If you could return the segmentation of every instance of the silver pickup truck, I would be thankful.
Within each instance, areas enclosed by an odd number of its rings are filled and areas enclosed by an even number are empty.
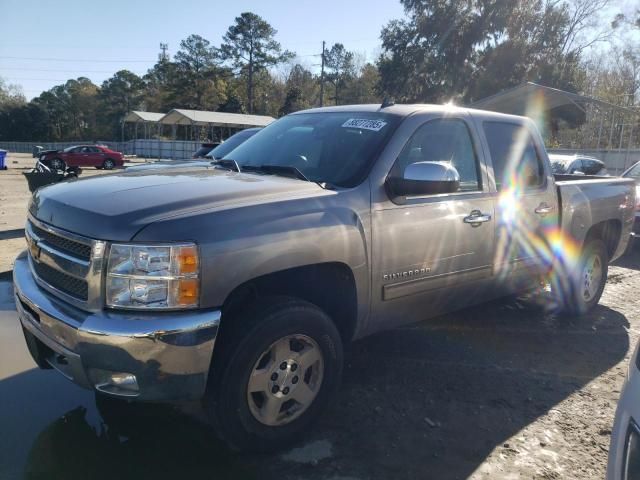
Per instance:
[[[445,106],[415,105],[366,105],[318,109],[295,113],[276,121],[211,166],[116,173],[54,185],[36,191],[30,204],[26,233],[29,249],[15,261],[15,298],[28,347],[39,367],[54,368],[73,381],[102,395],[131,400],[168,402],[200,398],[220,434],[235,448],[276,449],[301,434],[321,413],[340,382],[344,344],[373,333],[493,299],[549,284],[557,310],[580,315],[597,305],[606,281],[608,263],[624,253],[634,220],[635,192],[633,180],[566,176],[554,178],[543,143],[532,122],[525,118]]]

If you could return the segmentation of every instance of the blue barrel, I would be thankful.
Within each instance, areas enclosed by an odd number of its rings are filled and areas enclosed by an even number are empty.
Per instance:
[[[5,150],[1,150],[0,148],[0,170],[6,170],[7,168],[7,166],[5,164],[5,159],[8,152]]]

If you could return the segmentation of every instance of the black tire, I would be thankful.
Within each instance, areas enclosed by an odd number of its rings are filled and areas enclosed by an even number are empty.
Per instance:
[[[106,170],[110,170],[114,168],[115,166],[115,162],[113,159],[109,159],[109,158],[104,160],[102,167],[103,168]]]
[[[608,273],[608,265],[609,259],[606,246],[602,240],[598,239],[593,239],[585,241],[576,271],[571,273],[569,297],[564,303],[564,312],[570,315],[584,315],[590,312],[599,302],[605,287]],[[588,293],[587,283],[588,271],[590,263],[595,257],[599,263],[601,270],[598,280],[595,283],[592,293]]]
[[[66,165],[64,161],[59,158],[55,158],[51,160],[50,165],[53,170],[57,170],[64,171],[66,170]]]
[[[339,385],[343,364],[343,352],[341,338],[333,322],[323,311],[313,304],[295,299],[279,297],[263,302],[233,318],[228,319],[230,330],[223,332],[217,342],[204,406],[223,439],[233,448],[240,450],[261,451],[272,451],[282,449],[299,438],[322,413]],[[312,339],[322,356],[321,379],[314,398],[309,402],[308,406],[290,420],[286,420],[289,410],[285,408],[289,400],[284,401],[278,415],[284,415],[283,424],[267,425],[258,420],[249,403],[253,394],[249,391],[250,376],[271,346],[291,336],[299,336]],[[299,377],[304,379],[310,371],[303,367],[299,372],[306,372]],[[290,394],[295,396],[295,389]]]

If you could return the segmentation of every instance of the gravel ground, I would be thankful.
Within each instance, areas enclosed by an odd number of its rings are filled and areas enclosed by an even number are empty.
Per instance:
[[[24,226],[27,211],[28,201],[31,195],[26,181],[22,173],[30,171],[34,166],[36,161],[30,154],[8,153],[5,163],[9,169],[5,171],[0,170],[0,274],[11,270],[15,256],[24,248],[23,235],[21,231]],[[101,175],[108,172],[91,168],[84,168],[82,177]],[[145,160],[135,160],[128,163],[143,163]]]
[[[10,283],[0,281],[0,426],[0,478],[114,478],[162,478],[179,477],[310,479],[412,479],[416,478],[459,479],[595,479],[604,477],[613,416],[632,351],[640,331],[640,253],[637,249],[610,268],[609,281],[599,307],[587,317],[571,320],[546,314],[541,307],[521,299],[498,301],[364,339],[349,348],[343,385],[332,407],[299,447],[279,454],[258,456],[233,454],[216,439],[197,405],[183,405],[180,409],[161,406],[127,407],[103,417],[90,394],[49,371],[36,370],[27,353],[12,304]],[[21,226],[25,202],[9,201],[18,210],[1,218]],[[9,183],[18,191],[17,180],[5,183],[3,171],[1,198],[11,197],[3,187]]]

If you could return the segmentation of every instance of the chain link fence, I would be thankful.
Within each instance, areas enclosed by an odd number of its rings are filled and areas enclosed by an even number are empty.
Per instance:
[[[41,147],[46,150],[60,150],[76,145],[91,144],[104,145],[113,150],[121,152],[125,155],[135,156],[143,158],[172,159],[189,159],[199,149],[201,144],[196,141],[178,141],[147,139],[139,139],[123,142],[104,141],[68,142],[0,142],[0,149],[15,153],[32,153],[36,147]]]
[[[105,145],[111,149],[121,152],[126,155],[136,156],[142,158],[165,159],[189,159],[199,148],[201,144],[196,141],[179,141],[147,139],[138,139],[124,142],[101,141],[93,142],[0,142],[0,148],[15,153],[33,153],[34,147],[39,146],[45,149],[63,149],[71,146],[83,144],[92,144]],[[640,149],[627,150],[623,149],[549,149],[548,152],[567,155],[578,154],[595,157],[603,161],[611,174],[617,175],[640,160]]]

